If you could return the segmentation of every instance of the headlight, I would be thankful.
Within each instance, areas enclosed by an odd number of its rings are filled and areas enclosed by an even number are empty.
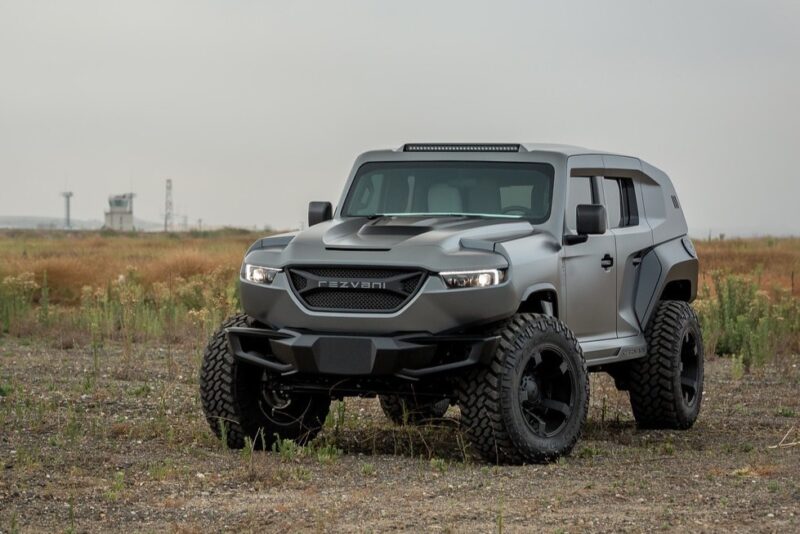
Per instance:
[[[274,280],[276,276],[283,269],[278,269],[267,267],[245,264],[245,279],[251,282],[262,284],[271,284]]]
[[[445,272],[439,273],[448,288],[463,288],[486,287],[497,285],[503,282],[505,278],[505,269],[485,269],[487,270]]]

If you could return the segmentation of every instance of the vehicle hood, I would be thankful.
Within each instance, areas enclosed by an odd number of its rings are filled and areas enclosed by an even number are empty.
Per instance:
[[[336,219],[319,224],[296,234],[260,240],[248,253],[246,262],[271,266],[335,264],[350,265],[413,265],[431,270],[503,267],[509,265],[500,243],[524,238],[545,242],[556,242],[552,236],[535,228],[528,221],[464,217],[379,217],[374,219],[360,218]]]

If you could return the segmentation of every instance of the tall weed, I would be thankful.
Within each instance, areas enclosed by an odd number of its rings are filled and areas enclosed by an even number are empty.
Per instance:
[[[713,287],[704,287],[696,307],[703,329],[707,353],[734,356],[745,373],[769,360],[775,353],[796,349],[800,335],[800,304],[787,290],[775,290],[772,296],[759,288],[758,283],[751,278],[738,275],[726,275],[716,271],[712,275]]]
[[[33,273],[27,272],[4,277],[0,283],[0,333],[5,332],[13,333],[14,326],[31,315],[34,296],[39,287],[35,280]]]

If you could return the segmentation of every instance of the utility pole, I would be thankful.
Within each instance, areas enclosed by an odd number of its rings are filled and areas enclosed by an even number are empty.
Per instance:
[[[62,192],[61,194],[65,200],[65,229],[70,229],[71,227],[70,205],[71,201],[71,197],[73,196],[73,192]]]
[[[168,232],[172,229],[173,219],[173,211],[172,188],[172,179],[167,179],[166,182],[165,209],[164,232]]]

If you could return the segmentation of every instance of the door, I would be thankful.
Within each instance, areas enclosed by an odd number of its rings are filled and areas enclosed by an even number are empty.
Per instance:
[[[566,294],[566,322],[581,342],[616,338],[617,298],[617,285],[615,252],[615,235],[607,230],[604,235],[589,235],[586,242],[563,247],[563,260]],[[575,233],[576,225],[576,209],[579,204],[599,204],[599,177],[570,177],[568,184],[566,220],[566,232]]]
[[[637,271],[642,252],[650,247],[653,243],[652,233],[649,226],[639,214],[640,198],[640,188],[633,177],[606,176],[602,179],[604,202],[608,217],[608,229],[615,237],[616,244],[617,288],[617,334],[619,338],[638,335],[640,328],[634,307]]]

